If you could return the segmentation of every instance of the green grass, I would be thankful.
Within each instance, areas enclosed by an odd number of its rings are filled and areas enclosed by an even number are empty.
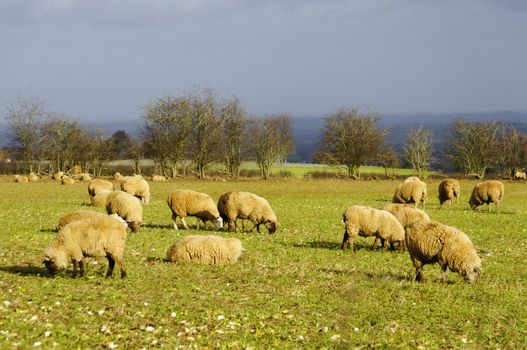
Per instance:
[[[359,238],[356,253],[339,250],[343,232],[341,214],[348,205],[361,204],[379,208],[389,201],[398,181],[286,180],[224,182],[181,180],[165,183],[151,183],[153,201],[144,211],[145,224],[139,233],[128,235],[125,257],[129,279],[121,281],[116,270],[113,278],[105,279],[106,260],[86,258],[86,277],[71,279],[71,269],[51,278],[42,266],[43,252],[56,233],[52,232],[62,214],[79,209],[89,209],[86,182],[64,187],[54,182],[16,184],[8,177],[0,179],[0,223],[0,348],[67,348],[154,348],[162,346],[170,349],[179,347],[252,349],[287,348],[518,349],[527,345],[527,273],[524,267],[527,242],[527,184],[507,182],[501,214],[469,211],[467,202],[470,190],[476,181],[461,181],[462,196],[459,204],[440,208],[436,199],[438,181],[428,182],[430,200],[426,210],[432,218],[459,228],[469,235],[482,255],[483,275],[476,285],[467,285],[458,274],[448,273],[448,283],[442,283],[438,265],[425,266],[425,282],[412,282],[414,271],[407,252],[371,251],[372,239]],[[209,193],[214,199],[228,190],[247,190],[267,197],[279,218],[279,227],[275,235],[248,233],[227,234],[241,239],[247,250],[236,265],[220,267],[169,264],[162,261],[166,250],[180,235],[197,232],[174,231],[170,227],[170,213],[165,201],[168,192],[176,188],[187,188]],[[193,218],[186,221],[194,226]]]

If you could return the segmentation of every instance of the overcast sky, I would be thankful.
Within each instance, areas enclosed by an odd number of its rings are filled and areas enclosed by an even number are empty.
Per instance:
[[[224,96],[237,95],[250,114],[257,115],[285,112],[298,116],[327,114],[341,107],[359,107],[384,114],[438,112],[527,111],[527,1],[521,0],[399,0],[83,0],[0,0],[0,113],[5,114],[5,105],[19,95],[35,97],[46,103],[47,109],[87,121],[138,119],[142,114],[142,107],[156,97],[181,94],[199,87],[211,87]]]

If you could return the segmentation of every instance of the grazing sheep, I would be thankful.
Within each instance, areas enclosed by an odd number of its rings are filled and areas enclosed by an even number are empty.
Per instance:
[[[379,239],[388,241],[393,249],[396,242],[399,246],[399,249],[404,249],[404,242],[405,236],[403,226],[399,222],[394,215],[384,210],[380,210],[365,206],[354,205],[346,209],[343,214],[343,220],[345,227],[345,231],[343,241],[341,245],[341,249],[347,249],[353,246],[354,250],[354,239],[359,235],[365,237],[374,236]],[[377,238],[374,243],[373,248],[376,248]]]
[[[27,183],[29,181],[28,176],[22,175],[14,175],[14,181],[17,183]]]
[[[61,217],[61,218],[58,225],[58,230],[62,229],[63,227],[72,222],[82,220],[96,218],[103,218],[108,216],[108,215],[101,213],[93,211],[85,210],[80,210],[65,215]]]
[[[104,190],[102,191],[101,191],[94,196],[91,201],[92,206],[97,207],[105,208],[106,206],[109,194],[113,192],[113,191]]]
[[[426,183],[419,181],[410,181],[408,182],[404,182],[397,187],[394,194],[392,201],[394,203],[400,203],[404,204],[411,203],[415,203],[415,207],[417,208],[418,204],[421,203],[424,211],[427,198],[427,190]]]
[[[32,172],[28,175],[28,180],[31,182],[36,182],[40,180],[38,179],[40,179],[38,175]]]
[[[54,180],[61,180],[64,175],[64,172],[62,171],[60,171],[56,173],[52,176],[53,181]]]
[[[427,213],[422,210],[406,204],[389,203],[384,206],[383,210],[390,212],[401,224],[405,228],[417,221],[429,221],[430,219]]]
[[[516,171],[513,175],[513,179],[516,180],[527,180],[527,176],[525,172],[523,171]]]
[[[205,224],[206,221],[210,221],[218,228],[223,227],[223,219],[221,218],[215,203],[208,194],[189,190],[178,189],[171,192],[168,196],[167,203],[172,212],[173,227],[177,230],[178,228],[176,222],[177,217],[180,217],[182,223],[185,229],[189,229],[184,219],[188,216],[193,216],[198,218],[197,225],[197,229],[199,229],[200,220]]]
[[[139,199],[128,193],[120,191],[113,191],[108,194],[107,198],[106,209],[108,214],[117,214],[127,222],[130,228],[134,233],[139,231],[140,224],[142,223],[142,214],[143,208]]]
[[[91,175],[87,173],[79,173],[74,175],[73,178],[78,181],[91,181],[92,179]]]
[[[71,222],[71,223],[63,227],[45,251],[45,258],[44,263],[50,273],[54,274],[68,266],[70,262],[73,263],[73,278],[76,278],[78,271],[78,267],[80,267],[80,275],[84,276],[84,266],[82,261],[84,257],[107,257],[109,263],[109,267],[106,276],[108,277],[112,276],[115,263],[119,266],[121,273],[121,278],[126,278],[126,272],[123,259],[126,235],[126,224],[122,219],[116,216],[107,216],[103,218],[95,218]]]
[[[71,185],[75,183],[75,181],[74,179],[69,177],[65,175],[63,175],[61,179],[62,186],[63,185]]]
[[[417,176],[412,176],[408,177],[403,181],[404,183],[416,181],[421,181],[421,179]]]
[[[119,180],[119,181],[123,179],[125,177],[119,172],[115,172],[113,176],[114,181],[115,180]]]
[[[100,179],[94,179],[89,182],[88,187],[88,191],[92,205],[93,203],[93,198],[99,193],[103,191],[112,191],[114,190],[114,186],[112,182]]]
[[[158,175],[154,174],[152,177],[152,181],[155,182],[163,182],[167,181],[167,177],[162,175]]]
[[[469,202],[470,207],[474,210],[483,204],[487,204],[490,213],[491,208],[490,203],[495,203],[496,211],[497,213],[499,210],[499,205],[504,195],[504,185],[501,181],[495,180],[488,180],[476,184],[472,192]]]
[[[128,176],[124,177],[121,183],[121,190],[139,198],[144,205],[149,204],[150,200],[150,191],[148,183],[141,175],[136,175],[132,176]]]
[[[225,238],[214,235],[201,236],[203,235],[188,235],[180,238],[167,250],[167,260],[172,262],[185,263],[191,263],[213,265],[234,264],[245,249],[244,249],[240,240],[235,238]]]
[[[435,221],[417,222],[410,226],[406,230],[406,246],[410,254],[411,261],[416,269],[416,274],[415,279],[420,282],[423,278],[422,270],[425,264],[432,264],[437,262],[441,267],[443,271],[443,279],[446,280],[446,271],[448,267],[453,272],[458,272],[469,283],[475,282],[479,277],[481,273],[481,260],[476,251],[469,237],[459,229],[439,223]]]
[[[457,205],[458,199],[460,195],[460,185],[458,180],[454,179],[445,179],[439,184],[438,191],[438,197],[441,206],[447,201],[449,201],[449,204],[452,205],[454,197]]]
[[[234,191],[223,194],[218,201],[218,209],[220,214],[224,221],[228,220],[228,230],[232,231],[236,230],[236,222],[237,218],[242,218],[242,224],[244,219],[249,219],[254,224],[253,231],[255,227],[260,234],[260,224],[264,224],[270,234],[275,233],[277,226],[277,217],[266,199],[249,192]]]

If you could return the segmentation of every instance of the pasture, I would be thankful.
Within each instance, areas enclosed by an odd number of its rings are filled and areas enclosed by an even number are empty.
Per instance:
[[[282,180],[225,182],[215,181],[181,180],[164,183],[151,183],[152,203],[144,209],[144,224],[138,234],[128,234],[125,256],[129,279],[120,280],[116,270],[113,278],[105,278],[107,259],[86,259],[86,276],[72,280],[70,268],[52,279],[42,265],[43,252],[55,235],[54,230],[62,214],[81,209],[90,209],[86,182],[64,187],[50,180],[16,185],[11,176],[0,178],[0,348],[6,348],[146,348],[231,348],[235,349],[312,348],[519,349],[527,345],[527,272],[524,268],[527,244],[527,183],[505,181],[505,197],[499,214],[489,213],[485,205],[479,212],[469,210],[467,201],[475,181],[461,180],[462,194],[459,204],[440,208],[437,199],[438,180],[428,181],[429,201],[426,209],[432,219],[460,228],[470,236],[482,258],[483,275],[475,285],[467,285],[459,275],[449,272],[447,284],[442,282],[439,265],[426,265],[424,283],[413,282],[414,270],[407,252],[372,251],[373,238],[357,238],[357,252],[339,250],[343,234],[341,214],[348,205],[359,204],[380,208],[390,201],[398,181]],[[186,188],[209,193],[215,200],[227,190],[247,190],[266,197],[277,215],[279,224],[276,234],[239,233],[217,233],[241,238],[246,250],[236,265],[219,267],[168,264],[162,261],[166,250],[179,236],[190,233],[209,234],[211,230],[173,231],[166,199],[169,190]],[[193,228],[195,220],[190,217],[187,221]]]

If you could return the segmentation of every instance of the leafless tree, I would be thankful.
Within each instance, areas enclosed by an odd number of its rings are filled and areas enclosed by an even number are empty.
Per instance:
[[[354,109],[342,109],[326,117],[325,124],[321,131],[322,133],[322,138],[318,153],[315,156],[315,160],[321,163],[332,165],[344,166],[347,170],[348,176],[356,178],[360,177],[360,166],[365,164],[366,162],[374,160],[379,153],[379,149],[384,142],[384,137],[388,134],[387,130],[377,127],[376,123],[381,117],[375,113],[360,114],[358,110]]]
[[[459,118],[453,124],[451,130],[451,135],[448,156],[453,162],[456,167],[463,170],[467,175],[472,174],[483,180],[488,169],[497,165],[500,143],[499,139],[500,123],[496,121],[488,122],[466,122],[463,118]]]
[[[404,148],[404,158],[407,163],[410,164],[417,173],[420,178],[424,178],[425,171],[429,169],[430,163],[432,159],[432,137],[431,132],[420,127],[418,128],[409,130]]]
[[[112,138],[107,138],[104,130],[100,128],[92,128],[87,131],[87,147],[86,152],[88,159],[83,165],[84,172],[90,172],[96,176],[100,176],[103,168],[113,156],[114,147]]]
[[[527,135],[519,131],[510,125],[503,124],[500,131],[499,144],[499,149],[497,161],[497,169],[501,176],[511,176],[516,170],[525,168],[527,164]]]
[[[380,164],[384,169],[386,177],[392,176],[393,178],[395,175],[395,168],[399,166],[399,158],[396,152],[394,151],[392,146],[386,143],[384,143],[380,148],[379,152],[376,158],[376,162]],[[389,169],[391,169],[391,174],[389,174]]]
[[[246,139],[245,135],[247,119],[247,114],[236,97],[234,97],[223,105],[220,112],[221,116],[221,140],[220,147],[225,167],[228,174],[234,178],[238,178],[244,154],[243,149],[246,143]]]
[[[145,148],[144,141],[140,138],[129,138],[127,141],[127,145],[128,155],[132,161],[134,165],[134,174],[142,174],[142,164],[141,162],[145,155]]]

